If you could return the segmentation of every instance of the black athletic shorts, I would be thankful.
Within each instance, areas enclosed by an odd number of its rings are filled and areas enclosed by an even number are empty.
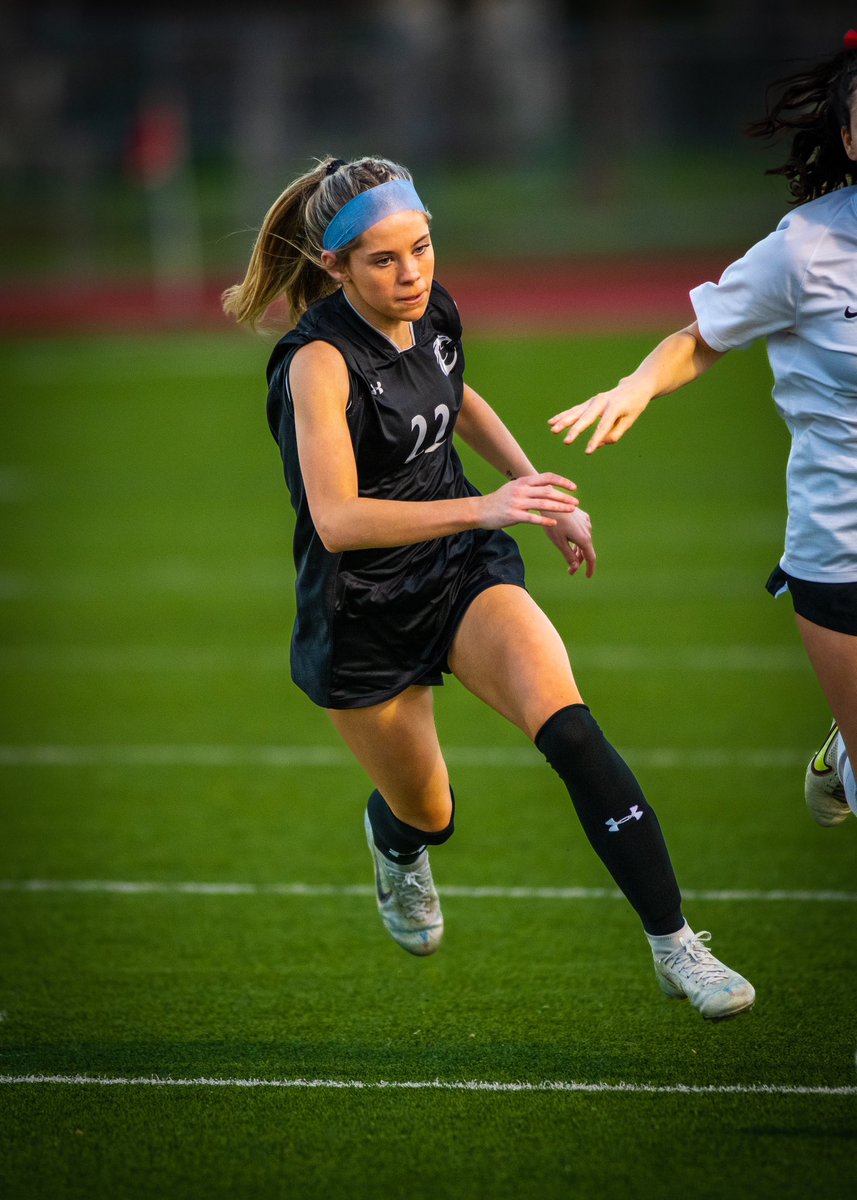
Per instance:
[[[526,588],[524,566],[516,542],[504,531],[470,530],[465,543],[472,549],[440,587],[430,576],[423,579],[401,577],[401,591],[379,603],[372,587],[364,595],[352,580],[336,607],[329,644],[316,662],[304,663],[300,678],[293,669],[293,679],[314,701],[327,708],[342,709],[365,707],[383,702],[413,685],[440,686],[449,670],[448,655],[460,622],[472,602],[482,591],[502,583]]]
[[[774,598],[787,591],[791,594],[795,612],[814,624],[839,632],[857,636],[857,581],[845,583],[821,583],[802,580],[789,575],[778,565],[771,574],[766,585],[768,591]]]

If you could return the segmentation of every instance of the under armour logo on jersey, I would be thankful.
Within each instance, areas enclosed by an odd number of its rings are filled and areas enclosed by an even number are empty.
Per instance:
[[[634,804],[626,816],[617,820],[613,818],[608,819],[605,823],[611,833],[618,832],[621,825],[628,821],[633,820],[638,821],[642,819],[643,815],[638,806]]]
[[[383,394],[383,388],[380,381],[376,381],[374,384],[370,384],[370,391],[373,396],[379,396]]]
[[[434,339],[433,348],[438,364],[445,375],[449,377],[457,362],[457,349],[451,339],[444,335],[439,335]]]

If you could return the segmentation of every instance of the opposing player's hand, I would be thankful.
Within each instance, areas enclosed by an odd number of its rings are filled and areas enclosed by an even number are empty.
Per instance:
[[[567,562],[569,574],[574,575],[586,563],[586,577],[591,579],[596,567],[596,554],[593,543],[591,521],[589,514],[579,507],[572,513],[560,516],[553,527],[546,529],[546,534],[557,547]]]
[[[595,431],[586,448],[586,453],[591,454],[601,446],[616,443],[634,423],[648,405],[651,397],[642,393],[626,381],[622,381],[612,390],[598,394],[587,401],[562,412],[549,419],[550,430],[555,434],[567,433],[563,440],[567,444],[572,444],[583,431],[595,425]]]
[[[576,484],[564,477],[551,473],[541,473],[519,478],[504,485],[496,491],[481,497],[482,507],[480,525],[487,529],[497,529],[520,523],[541,525],[549,528],[557,524],[557,517],[545,514],[569,515],[579,506],[578,498],[567,493],[576,489]]]

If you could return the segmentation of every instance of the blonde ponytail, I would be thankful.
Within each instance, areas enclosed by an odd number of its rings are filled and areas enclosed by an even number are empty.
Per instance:
[[[294,180],[277,199],[266,214],[255,242],[243,281],[228,288],[222,294],[222,309],[241,323],[255,329],[271,304],[285,294],[292,321],[296,323],[311,304],[336,290],[338,285],[321,265],[322,242],[325,230],[338,210],[360,193],[387,181],[412,178],[406,169],[387,160],[367,157],[348,163],[327,156],[311,171]],[[356,242],[338,251],[345,257]]]

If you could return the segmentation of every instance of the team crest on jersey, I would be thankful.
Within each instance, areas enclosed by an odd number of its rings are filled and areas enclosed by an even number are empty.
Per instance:
[[[441,369],[446,376],[450,375],[457,362],[457,349],[451,339],[444,335],[438,335],[435,339],[433,344],[434,354]]]

